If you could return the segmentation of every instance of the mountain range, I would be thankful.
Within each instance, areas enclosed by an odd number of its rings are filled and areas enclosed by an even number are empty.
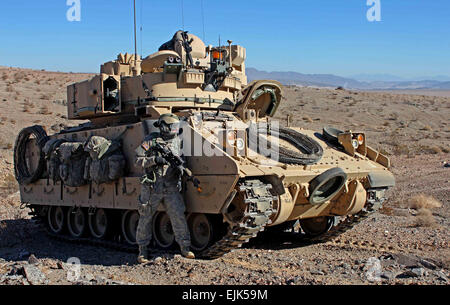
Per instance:
[[[436,76],[431,79],[425,78],[423,80],[417,79],[408,80],[391,75],[385,74],[372,75],[368,74],[362,74],[351,77],[343,77],[331,74],[306,74],[295,72],[271,72],[261,71],[250,67],[245,70],[249,81],[260,79],[271,79],[276,80],[286,85],[314,86],[321,87],[337,87],[339,86],[350,89],[381,90],[414,89],[423,89],[450,90],[450,77],[444,76]]]

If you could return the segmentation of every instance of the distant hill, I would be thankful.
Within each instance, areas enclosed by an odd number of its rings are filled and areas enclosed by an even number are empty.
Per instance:
[[[419,81],[381,81],[371,82],[369,83],[371,88],[369,89],[394,89],[392,90],[399,89],[439,89],[440,86],[445,83],[441,82],[432,80],[423,80]]]
[[[410,89],[450,89],[450,82],[445,82],[434,80],[423,80],[413,81],[401,80],[397,78],[399,80],[394,80],[382,81],[378,80],[366,81],[362,81],[330,74],[306,74],[295,72],[271,72],[261,71],[250,67],[246,69],[246,71],[249,81],[261,79],[271,79],[276,80],[286,85],[314,86],[321,87],[336,87],[341,86],[350,89],[383,90]],[[370,78],[368,74],[365,74],[366,79],[381,79],[384,75],[387,79],[396,77],[387,74],[373,75]]]
[[[413,77],[400,77],[395,75],[387,74],[358,74],[352,75],[347,77],[363,82],[373,82],[377,81],[388,82],[396,82],[417,81],[428,80],[442,82],[446,82],[450,81],[450,76],[442,75],[429,76]]]
[[[335,87],[340,86],[352,88],[360,88],[365,86],[364,83],[357,81],[353,79],[342,77],[330,74],[304,74],[296,72],[270,72],[262,71],[252,68],[247,68],[246,70],[247,76],[249,80],[266,79],[273,79],[278,81],[286,85],[299,85],[308,86],[331,87]]]
[[[435,89],[437,89],[450,90],[450,81],[446,82],[443,82],[433,87]]]
[[[389,74],[355,74],[357,75],[352,75],[348,77],[363,82],[383,81],[407,81],[404,78]]]

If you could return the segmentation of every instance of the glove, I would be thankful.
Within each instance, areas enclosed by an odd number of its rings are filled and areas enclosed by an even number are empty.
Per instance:
[[[163,157],[159,156],[158,155],[155,159],[156,164],[159,165],[163,165],[167,164],[167,162]]]

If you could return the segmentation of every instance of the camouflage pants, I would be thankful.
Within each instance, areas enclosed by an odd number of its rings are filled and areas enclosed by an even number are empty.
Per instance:
[[[136,235],[137,244],[141,246],[148,246],[152,238],[152,219],[160,204],[164,204],[165,210],[169,217],[175,237],[176,242],[182,247],[190,247],[190,235],[185,215],[185,206],[183,198],[177,188],[167,188],[160,192],[152,192],[148,186],[143,185],[140,198],[139,197],[138,211],[140,215]]]

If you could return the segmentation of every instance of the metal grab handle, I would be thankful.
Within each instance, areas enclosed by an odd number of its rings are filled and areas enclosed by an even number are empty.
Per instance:
[[[123,185],[122,186],[122,194],[130,196],[131,195],[136,191],[136,187],[135,186],[131,192],[127,192],[127,185],[125,177],[124,177],[122,181]]]
[[[126,192],[126,191],[122,193],[129,196],[136,192],[137,189],[136,188],[135,186],[131,192]]]
[[[47,190],[47,189],[44,185],[44,193],[49,194],[53,192],[54,190],[53,186],[50,190]]]
[[[93,187],[93,193],[97,195],[97,196],[101,196],[104,192],[105,190],[104,186],[101,190],[102,191],[96,191],[95,187],[94,189]]]
[[[70,190],[67,186],[66,188],[66,193],[71,194],[73,194],[77,192],[78,190],[78,188],[75,188],[75,190],[71,191]]]

